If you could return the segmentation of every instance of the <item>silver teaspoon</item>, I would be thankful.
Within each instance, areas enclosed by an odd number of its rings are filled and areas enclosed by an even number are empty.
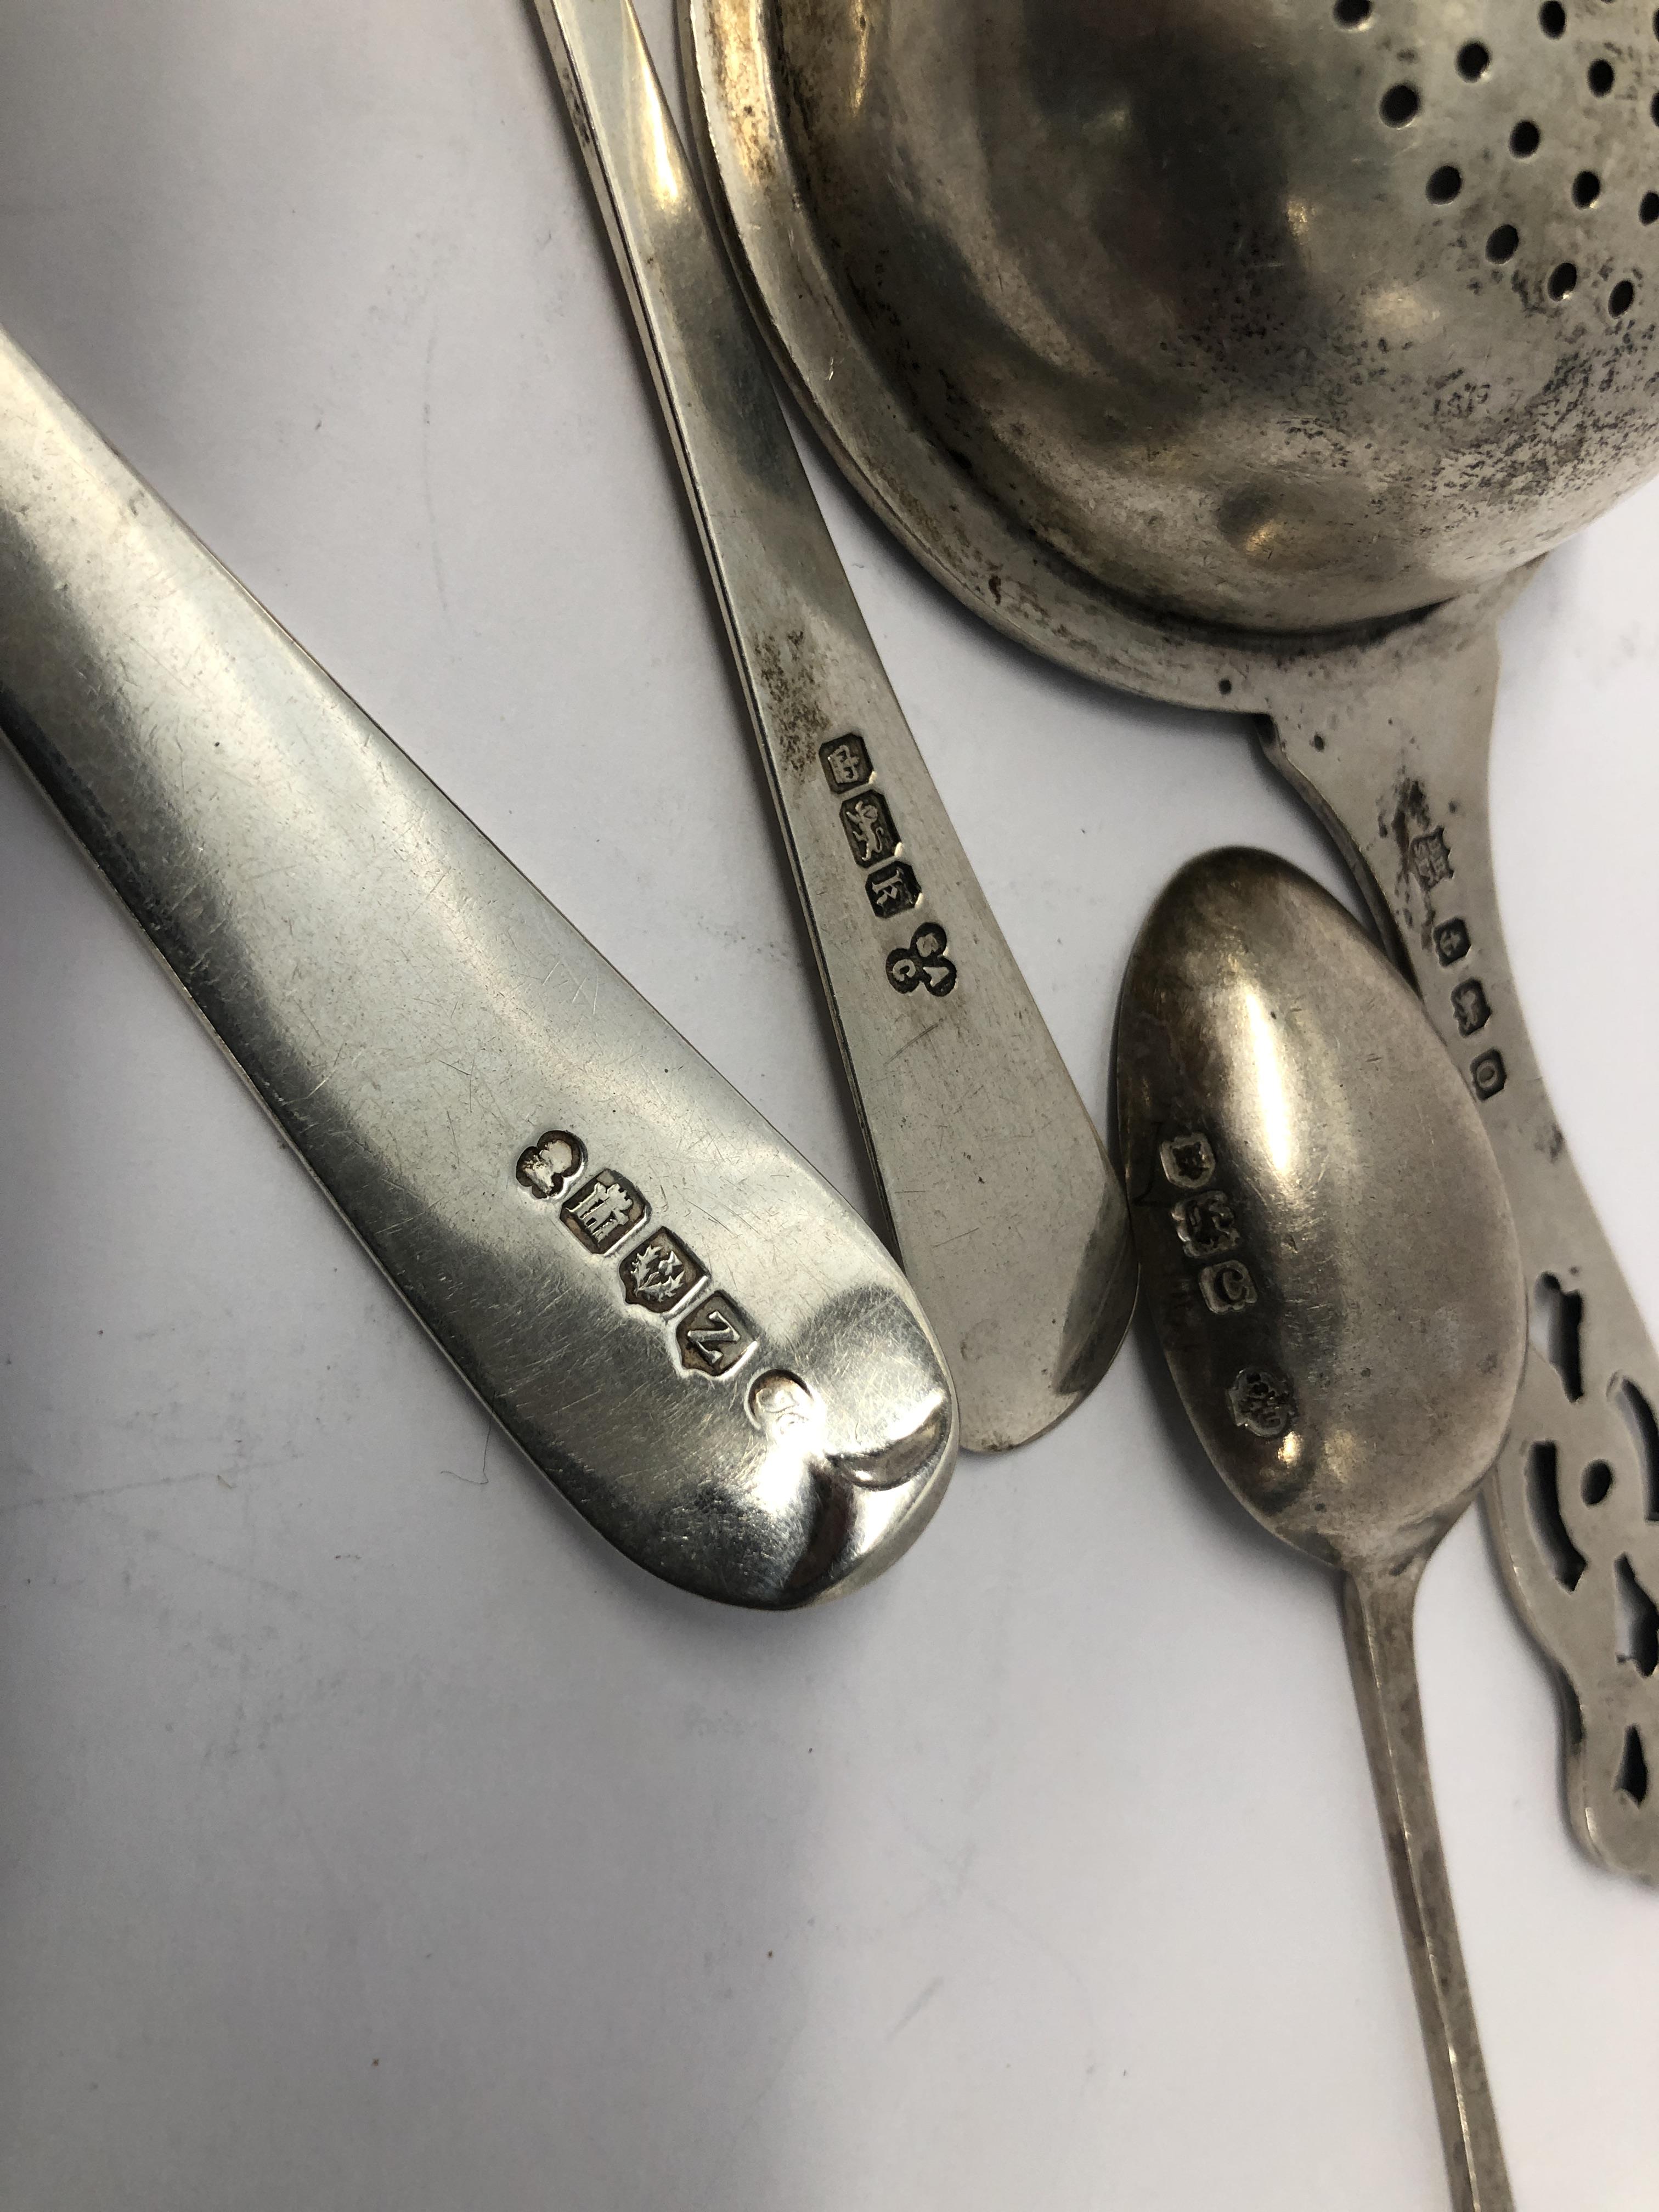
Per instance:
[[[1512,2203],[1459,1941],[1431,1793],[1415,1669],[1412,1620],[1419,1581],[1432,1550],[1474,1495],[1504,1439],[1526,1354],[1526,1317],[1517,1234],[1480,1115],[1412,994],[1339,904],[1296,870],[1268,854],[1233,848],[1194,860],[1167,887],[1141,933],[1126,980],[1118,1037],[1120,1115],[1130,1204],[1152,1319],[1183,1402],[1217,1469],[1246,1508],[1276,1536],[1340,1572],[1348,1652],[1433,2085],[1453,2201],[1461,2212],[1510,2212]]]
[[[697,524],[777,810],[864,1134],[901,1255],[951,1366],[968,1448],[1004,1449],[1040,1434],[1073,1408],[1104,1374],[1128,1323],[1136,1281],[1121,1192],[1085,1108],[980,888],[882,667],[798,456],[750,321],[699,196],[629,0],[536,0],[536,9],[627,289]]]

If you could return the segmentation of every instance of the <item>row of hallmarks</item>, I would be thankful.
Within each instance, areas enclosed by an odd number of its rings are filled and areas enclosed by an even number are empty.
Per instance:
[[[708,1270],[681,1237],[660,1224],[638,1242],[638,1232],[648,1226],[651,1209],[643,1196],[621,1172],[608,1167],[586,1175],[587,1149],[576,1134],[557,1128],[545,1133],[517,1160],[516,1179],[532,1196],[544,1202],[560,1201],[560,1218],[586,1252],[617,1267],[626,1304],[653,1318],[672,1322],[680,1364],[689,1373],[717,1378],[730,1374],[747,1358],[757,1342],[757,1334],[735,1303],[712,1285]]]
[[[902,840],[884,796],[876,786],[876,771],[864,738],[848,732],[819,746],[819,758],[830,790],[839,798],[842,825],[854,861],[863,870],[866,892],[877,919],[886,921],[915,909],[924,897],[923,888],[905,854]],[[908,944],[892,949],[886,957],[886,972],[893,988],[906,995],[922,987],[933,996],[945,996],[956,988],[958,972],[949,955],[945,928],[936,922],[925,922],[915,929]]]
[[[1444,828],[1437,827],[1409,840],[1407,849],[1411,868],[1434,908],[1434,893],[1455,874]],[[1467,973],[1452,983],[1449,1003],[1460,1037],[1471,1038],[1480,1035],[1492,1018],[1492,1007],[1481,980]],[[1462,967],[1469,958],[1473,945],[1468,924],[1459,916],[1432,923],[1431,937],[1439,966],[1449,970]],[[1478,1053],[1468,1064],[1469,1079],[1477,1098],[1484,1102],[1498,1095],[1504,1087],[1508,1075],[1501,1052],[1488,1048]]]
[[[1170,1215],[1185,1258],[1198,1264],[1198,1285],[1206,1307],[1212,1315],[1226,1316],[1246,1310],[1257,1304],[1256,1285],[1242,1248],[1242,1236],[1231,1196],[1216,1184],[1217,1158],[1208,1135],[1194,1130],[1176,1135],[1159,1145],[1159,1162],[1166,1183],[1179,1194]],[[1225,1394],[1235,1425],[1264,1439],[1283,1437],[1295,1417],[1295,1396],[1290,1380],[1277,1369],[1262,1365],[1240,1366]]]

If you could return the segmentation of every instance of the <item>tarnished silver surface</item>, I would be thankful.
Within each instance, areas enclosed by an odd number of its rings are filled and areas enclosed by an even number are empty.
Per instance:
[[[792,1607],[868,1579],[908,1546],[936,1506],[956,1453],[955,1406],[937,1346],[907,1284],[868,1228],[298,648],[5,338],[0,337],[0,726],[349,1223],[489,1410],[599,1531],[651,1571],[706,1595],[752,1607]]]
[[[1344,910],[1300,872],[1266,854],[1231,849],[1189,863],[1165,891],[1144,928],[1127,977],[1118,1033],[1120,1113],[1126,1173],[1150,1311],[1182,1399],[1216,1467],[1243,1504],[1274,1534],[1342,1572],[1348,1648],[1434,2088],[1453,2199],[1460,2212],[1508,2212],[1512,2203],[1437,1832],[1416,1682],[1411,1621],[1419,1577],[1434,1547],[1474,1495],[1503,1437],[1524,1360],[1527,1323],[1519,1250],[1503,1183],[1474,1103],[1438,1049],[1413,994]]]
[[[628,0],[538,0],[537,10],[623,276],[701,535],[788,848],[858,1111],[902,1259],[947,1354],[957,1389],[964,1444],[981,1449],[1006,1449],[1040,1433],[1076,1405],[1105,1371],[1127,1327],[1135,1292],[1133,1254],[1121,1190],[1088,1115],[981,892],[880,664],[799,461],[756,336],[702,204]]]
[[[860,7],[683,0],[689,80],[737,260],[794,386],[854,483],[917,556],[968,605],[1007,634],[1087,676],[1173,702],[1266,717],[1267,753],[1336,834],[1480,1108],[1506,1180],[1549,1358],[1535,1357],[1488,1497],[1512,1591],[1565,1687],[1569,1812],[1582,1841],[1612,1868],[1659,1881],[1659,1681],[1649,1623],[1659,1583],[1659,1356],[1578,1181],[1524,1030],[1497,912],[1487,826],[1487,748],[1498,615],[1533,556],[1628,489],[1659,461],[1659,32],[1633,0],[1540,11],[1529,0],[1199,5],[1135,12],[1001,0]],[[1397,85],[1418,99],[1400,123],[1383,106]],[[1449,165],[1459,188],[1441,200],[1429,185]],[[1574,284],[1557,300],[1548,280],[1571,262]],[[1517,234],[1504,258],[1487,248],[1505,224]]]

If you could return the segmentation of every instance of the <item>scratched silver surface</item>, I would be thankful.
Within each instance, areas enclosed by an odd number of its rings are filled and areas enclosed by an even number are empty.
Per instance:
[[[955,1403],[935,1343],[902,1277],[866,1224],[302,653],[3,336],[0,337],[0,726],[348,1222],[493,1413],[598,1529],[649,1571],[704,1595],[757,1607],[795,1606],[867,1579],[906,1547],[936,1507],[956,1454]]]

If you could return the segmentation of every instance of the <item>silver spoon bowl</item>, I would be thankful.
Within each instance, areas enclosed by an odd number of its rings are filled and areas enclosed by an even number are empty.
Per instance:
[[[1184,1403],[1217,1469],[1251,1513],[1277,1536],[1341,1572],[1349,1652],[1434,2087],[1453,2198],[1460,2212],[1508,2212],[1511,2203],[1437,1828],[1413,1659],[1412,1617],[1419,1577],[1434,1547],[1473,1496],[1504,1435],[1523,1364],[1527,1319],[1514,1224],[1481,1121],[1407,988],[1340,906],[1299,872],[1264,854],[1228,850],[1191,863],[1165,890],[1142,933],[1126,981],[1119,1030],[1120,1124],[1146,1303]]]

